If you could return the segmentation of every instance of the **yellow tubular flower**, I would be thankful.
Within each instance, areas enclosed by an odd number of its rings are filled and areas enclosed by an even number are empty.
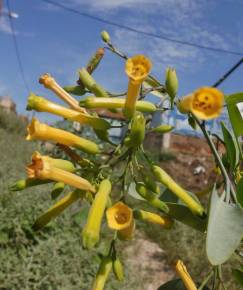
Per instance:
[[[46,225],[53,219],[59,215],[69,206],[77,200],[82,197],[82,192],[79,191],[81,190],[76,190],[72,192],[71,192],[61,199],[50,208],[49,209],[47,212],[38,218],[33,226],[33,229],[36,230],[36,231],[41,229]]]
[[[184,202],[193,213],[198,215],[203,216],[205,213],[204,209],[200,203],[199,203],[193,198],[181,187],[161,168],[158,166],[153,165],[152,167],[152,171],[156,178],[158,182],[159,182],[165,186],[170,190]]]
[[[148,75],[151,69],[152,65],[151,61],[149,59],[142,55],[137,55],[127,60],[126,65],[125,71],[129,78],[129,82],[128,86],[127,97],[126,99],[124,113],[127,118],[131,118],[132,117],[134,113],[136,108],[135,109],[138,93],[139,95],[140,88],[142,83]]]
[[[93,202],[89,211],[87,222],[84,228],[82,233],[83,241],[83,246],[88,249],[92,248],[98,243],[100,235],[100,231],[102,220],[104,213],[108,200],[109,195],[111,191],[111,185],[110,180],[106,179],[102,181],[101,181],[98,192],[96,194]]]
[[[112,258],[110,257],[104,257],[101,262],[92,287],[92,290],[103,290],[106,282],[110,273],[112,269]]]
[[[187,290],[197,290],[197,288],[195,284],[187,270],[185,266],[181,260],[178,260],[175,268],[177,273],[183,282]]]
[[[134,217],[143,221],[144,221],[160,225],[164,228],[166,229],[170,229],[173,225],[174,222],[173,221],[171,218],[164,216],[160,216],[157,214],[149,212],[142,210],[135,210],[134,213]]]
[[[57,163],[52,163],[52,158],[46,158],[45,156],[41,156],[38,152],[35,152],[32,156],[32,163],[26,167],[28,178],[33,178],[53,180],[53,181],[62,182],[66,184],[77,188],[83,190],[92,191],[90,192],[95,192],[95,188],[91,185],[89,181],[81,177],[67,171],[54,166]],[[65,160],[60,159],[59,162],[60,163]]]
[[[181,113],[187,113],[191,112],[192,113],[198,118],[202,120],[209,120],[215,118],[216,118],[220,115],[223,108],[224,100],[224,95],[222,92],[215,88],[209,87],[203,87],[196,90],[193,94],[183,97],[181,100],[178,104],[178,108]]]
[[[28,99],[27,110],[34,110],[40,112],[46,112],[57,115],[72,121],[76,121],[82,124],[87,124],[91,126],[96,129],[105,130],[110,128],[110,124],[106,121],[100,118],[86,114],[78,112],[72,109],[67,108],[59,105],[44,98],[31,93]]]
[[[84,113],[87,113],[85,109],[80,107],[78,101],[75,99],[62,88],[55,80],[52,76],[46,73],[41,76],[39,80],[39,83],[44,85],[44,87],[49,89],[51,90],[65,102],[72,108],[77,111]]]
[[[33,118],[31,122],[27,128],[28,134],[26,138],[26,140],[38,140],[51,141],[69,146],[71,146],[79,149],[85,152],[93,154],[99,153],[99,149],[97,145],[93,142],[83,138],[77,136],[71,133],[64,130],[54,128],[43,123],[41,123],[35,118]]]
[[[110,228],[118,231],[118,236],[120,239],[127,240],[131,239],[133,235],[133,233],[135,229],[135,224],[134,222],[132,209],[130,208],[122,202],[118,202],[113,206],[108,209],[107,208],[106,215],[108,225]]]

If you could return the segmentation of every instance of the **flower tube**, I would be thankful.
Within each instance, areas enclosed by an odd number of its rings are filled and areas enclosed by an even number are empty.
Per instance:
[[[109,255],[108,257],[104,257],[101,262],[97,273],[92,287],[92,290],[103,290],[106,282],[110,273],[112,269],[112,259]]]
[[[178,109],[181,113],[192,113],[198,118],[202,120],[208,120],[216,118],[221,114],[223,108],[224,98],[224,94],[219,90],[215,88],[209,87],[204,87],[200,88],[190,95],[184,97],[179,101],[177,105]]]
[[[86,124],[91,126],[96,129],[105,130],[110,128],[110,124],[106,121],[98,117],[93,116],[86,114],[80,113],[76,111],[59,105],[44,98],[31,93],[28,99],[27,110],[34,110],[40,112],[46,112],[57,115],[72,121],[76,121],[82,124]]]
[[[118,237],[123,240],[128,240],[132,239],[135,228],[135,224],[134,222],[132,209],[130,208],[122,202],[119,202],[107,209],[106,214],[107,221],[108,225],[110,228],[118,231]]]
[[[197,288],[195,284],[187,270],[185,265],[184,264],[181,260],[178,260],[175,268],[177,273],[183,282],[187,290],[197,290]]]
[[[158,166],[153,165],[152,167],[152,171],[156,178],[158,182],[159,182],[165,186],[170,190],[184,202],[193,213],[198,215],[203,216],[205,213],[204,209],[200,203],[198,202],[192,197],[181,187],[161,168]]]
[[[72,192],[71,192],[61,199],[50,208],[49,207],[48,211],[37,219],[33,226],[33,229],[36,231],[41,229],[46,225],[53,219],[62,213],[65,209],[76,201],[80,198],[82,198],[83,194],[80,190],[76,190]]]
[[[51,75],[46,73],[41,76],[39,80],[39,83],[44,85],[44,87],[51,90],[72,108],[77,111],[84,113],[87,113],[85,109],[80,107],[79,104],[79,102],[75,99],[62,88],[55,80]]]
[[[32,163],[26,167],[28,178],[46,179],[64,183],[82,190],[86,190],[88,191],[95,192],[95,188],[91,185],[89,181],[81,177],[67,171],[54,166],[58,163],[52,163],[49,158],[45,158],[45,156],[41,156],[38,152],[35,152],[32,156]],[[60,160],[59,163],[60,163],[66,160]]]
[[[134,217],[143,221],[148,222],[155,224],[157,224],[161,226],[166,229],[170,229],[171,228],[173,224],[173,220],[170,218],[165,216],[161,216],[157,214],[142,210],[134,210]]]
[[[58,129],[39,122],[37,118],[33,118],[31,122],[27,128],[28,134],[26,138],[26,140],[36,140],[51,141],[65,145],[77,148],[87,153],[95,154],[99,152],[99,149],[97,145],[93,142],[83,138],[77,136],[71,133],[64,130]]]
[[[131,118],[135,112],[137,99],[140,89],[142,83],[148,75],[151,69],[152,65],[151,61],[149,59],[142,55],[137,55],[127,60],[126,65],[125,71],[129,78],[129,82],[128,86],[127,97],[126,99],[124,113],[127,118]]]
[[[108,200],[109,195],[111,191],[111,185],[110,180],[106,179],[101,181],[98,191],[95,196],[93,202],[89,211],[87,222],[84,228],[82,233],[83,241],[83,246],[88,249],[92,248],[98,243],[100,235],[100,231],[102,220]]]
[[[85,99],[80,101],[80,105],[90,109],[95,108],[100,108],[115,109],[119,109],[119,108],[123,109],[125,105],[126,99],[120,98],[114,97],[116,98],[98,98],[94,97],[90,96],[92,97],[88,97]],[[156,111],[156,107],[153,103],[146,101],[137,101],[136,104],[136,110],[141,112],[148,113],[152,113]]]

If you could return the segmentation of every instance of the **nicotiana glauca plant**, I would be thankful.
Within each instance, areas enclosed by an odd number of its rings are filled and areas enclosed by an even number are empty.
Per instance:
[[[40,77],[39,82],[65,102],[67,106],[63,106],[31,93],[28,99],[27,109],[57,115],[73,122],[77,122],[92,129],[101,143],[99,144],[70,132],[40,122],[37,118],[33,118],[27,128],[27,140],[52,141],[66,154],[69,160],[53,158],[34,151],[30,164],[26,166],[27,179],[16,181],[11,190],[18,191],[48,183],[53,183],[52,199],[60,199],[34,222],[33,230],[40,230],[72,204],[78,201],[87,201],[90,205],[88,216],[81,233],[83,248],[91,249],[98,245],[102,237],[102,224],[105,223],[110,231],[109,249],[102,256],[98,271],[91,288],[94,290],[103,289],[111,271],[120,282],[124,279],[123,266],[116,243],[133,240],[137,221],[159,225],[164,230],[170,230],[176,220],[203,233],[206,237],[206,254],[212,266],[210,271],[202,282],[192,278],[181,260],[176,261],[175,269],[179,278],[160,286],[159,290],[180,289],[194,290],[210,289],[225,289],[222,274],[222,265],[233,255],[237,256],[242,268],[232,269],[232,274],[239,284],[243,285],[243,275],[242,253],[240,247],[243,234],[243,173],[240,166],[243,158],[242,147],[239,138],[243,133],[243,122],[237,104],[243,101],[243,92],[226,96],[218,89],[211,87],[202,87],[184,97],[178,98],[178,81],[175,69],[167,67],[165,75],[165,84],[151,75],[152,61],[143,55],[129,57],[114,46],[107,31],[102,31],[101,36],[105,44],[104,48],[99,48],[89,61],[86,67],[80,69],[77,84],[73,86],[60,86],[53,77],[46,73]],[[214,156],[218,174],[214,184],[209,189],[211,196],[208,207],[204,207],[196,196],[183,188],[157,164],[150,157],[143,145],[147,133],[163,134],[173,130],[172,126],[163,123],[153,129],[151,122],[153,114],[177,109],[187,117],[190,125],[194,128],[200,128]],[[92,74],[102,62],[106,51],[112,52],[125,61],[125,72],[128,78],[127,92],[122,93],[111,93],[94,79]],[[207,130],[207,122],[220,116],[224,106],[227,107],[233,130],[231,132],[222,121],[222,133],[223,139]],[[133,206],[128,197],[133,185],[138,197],[148,204],[146,210]],[[124,134],[116,145],[110,138],[109,129],[117,127],[123,129]],[[110,111],[120,124],[116,126],[110,121],[99,116],[99,109]],[[226,148],[223,156],[218,151],[213,140],[214,134]],[[178,202],[165,201],[163,195],[166,190],[178,197]],[[159,98],[159,102],[155,104],[145,99],[149,94],[153,94]],[[70,188],[70,192],[62,196],[65,187]]]

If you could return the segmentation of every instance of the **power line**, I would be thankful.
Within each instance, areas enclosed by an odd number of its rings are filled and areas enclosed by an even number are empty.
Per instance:
[[[22,63],[21,59],[18,45],[15,31],[14,26],[13,20],[11,16],[11,9],[10,5],[9,0],[6,0],[7,7],[8,11],[9,20],[11,31],[12,36],[15,49],[15,51],[18,63],[20,75],[21,75],[23,82],[24,85],[27,91],[29,92],[30,90],[27,82],[26,79]]]
[[[108,20],[83,12],[80,11],[57,2],[50,0],[42,0],[42,2],[48,3],[73,13],[75,13],[84,17],[92,19],[100,22],[103,23],[123,29],[136,33],[163,40],[172,42],[184,45],[195,47],[199,49],[203,49],[226,54],[237,55],[243,56],[243,52],[233,51],[209,46],[205,46],[200,44],[190,42],[176,39],[159,34],[151,33],[133,28],[125,25],[121,24]]]
[[[229,70],[218,80],[211,86],[213,87],[217,87],[228,78],[228,76],[234,72],[243,62],[243,58],[242,58]]]

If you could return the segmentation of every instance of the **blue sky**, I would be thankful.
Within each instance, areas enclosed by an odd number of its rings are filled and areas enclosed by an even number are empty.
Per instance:
[[[180,84],[179,95],[185,95],[200,86],[211,85],[241,57],[237,56],[212,52],[144,36],[95,21],[52,6],[40,1],[25,0],[17,1],[10,0],[12,10],[19,14],[19,18],[14,20],[21,57],[27,81],[31,90],[37,94],[42,95],[54,101],[58,101],[57,97],[39,85],[38,80],[41,73],[50,72],[61,85],[73,85],[77,78],[77,70],[85,65],[91,54],[99,47],[103,45],[99,37],[100,31],[105,30],[109,31],[113,42],[116,46],[129,55],[142,53],[150,57],[153,63],[153,74],[163,81],[165,68],[169,65],[177,69]],[[87,1],[79,0],[57,0],[57,1],[81,11],[138,29],[204,45],[243,52],[243,1],[239,0],[126,0],[91,0]],[[0,95],[10,95],[17,104],[18,113],[24,113],[28,94],[20,76],[8,19],[3,12],[0,21]],[[112,54],[107,52],[100,68],[94,75],[97,80],[110,91],[125,91],[128,79],[124,73],[124,62]],[[228,78],[220,88],[227,94],[243,90],[243,64],[233,75]],[[49,120],[50,116],[42,114],[41,118]]]

